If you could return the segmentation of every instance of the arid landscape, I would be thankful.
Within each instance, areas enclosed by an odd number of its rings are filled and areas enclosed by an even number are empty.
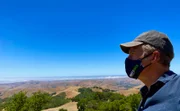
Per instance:
[[[62,109],[67,109],[69,111],[78,111],[77,107],[77,103],[75,102],[70,102],[66,104],[55,108],[52,108],[44,110],[42,111],[59,111],[59,109],[64,108]]]
[[[19,92],[20,91],[26,91],[28,95],[30,95],[34,92],[40,91],[47,92],[51,94],[55,94],[56,95],[60,93],[65,92],[66,94],[66,98],[72,98],[79,94],[78,89],[82,87],[90,87],[94,89],[94,91],[100,91],[102,90],[95,88],[98,87],[99,87],[103,89],[108,89],[112,90],[121,94],[127,95],[140,92],[139,91],[139,88],[143,85],[140,81],[127,78],[110,78],[112,79],[86,80],[68,80],[50,81],[31,81],[15,83],[3,84],[0,85],[0,98],[6,98],[11,96],[14,94]],[[43,111],[58,111],[58,109],[63,108],[68,110],[69,111],[77,111],[76,102],[71,102],[64,105],[58,107],[45,110]]]

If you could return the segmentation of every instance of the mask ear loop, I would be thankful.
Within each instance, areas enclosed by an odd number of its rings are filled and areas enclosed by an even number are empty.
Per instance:
[[[142,61],[144,59],[148,57],[153,54],[153,52],[149,54],[140,59],[140,61]],[[151,63],[145,66],[143,67],[145,68],[151,65]],[[141,66],[142,66],[142,62],[141,62]]]
[[[141,61],[146,58],[153,54],[153,52],[149,54],[140,59]]]

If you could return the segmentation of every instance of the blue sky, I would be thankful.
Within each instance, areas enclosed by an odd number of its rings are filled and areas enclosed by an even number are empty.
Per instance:
[[[121,43],[133,40],[141,32],[153,29],[167,33],[173,43],[175,52],[175,58],[172,62],[171,69],[178,73],[180,72],[180,64],[177,62],[180,61],[180,54],[178,50],[180,46],[180,35],[179,31],[180,27],[180,9],[178,0],[177,1],[155,0],[148,1],[142,0],[108,0],[110,1],[102,0],[56,0],[32,0],[28,1],[24,0],[19,0],[13,1],[9,0],[0,1],[0,71],[1,77],[36,77],[59,76],[76,76],[99,75],[125,75],[124,66],[124,60],[127,55],[121,52],[119,45]]]

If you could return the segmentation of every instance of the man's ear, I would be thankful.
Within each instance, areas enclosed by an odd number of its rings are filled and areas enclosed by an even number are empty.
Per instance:
[[[152,55],[153,56],[152,63],[158,62],[160,59],[160,52],[158,51],[154,51]]]

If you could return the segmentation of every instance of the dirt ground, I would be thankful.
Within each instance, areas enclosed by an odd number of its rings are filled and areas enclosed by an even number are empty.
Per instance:
[[[42,111],[59,111],[59,109],[64,108],[62,109],[67,109],[69,111],[78,111],[77,106],[77,102],[70,102],[68,103],[63,105],[59,107],[47,109]]]

